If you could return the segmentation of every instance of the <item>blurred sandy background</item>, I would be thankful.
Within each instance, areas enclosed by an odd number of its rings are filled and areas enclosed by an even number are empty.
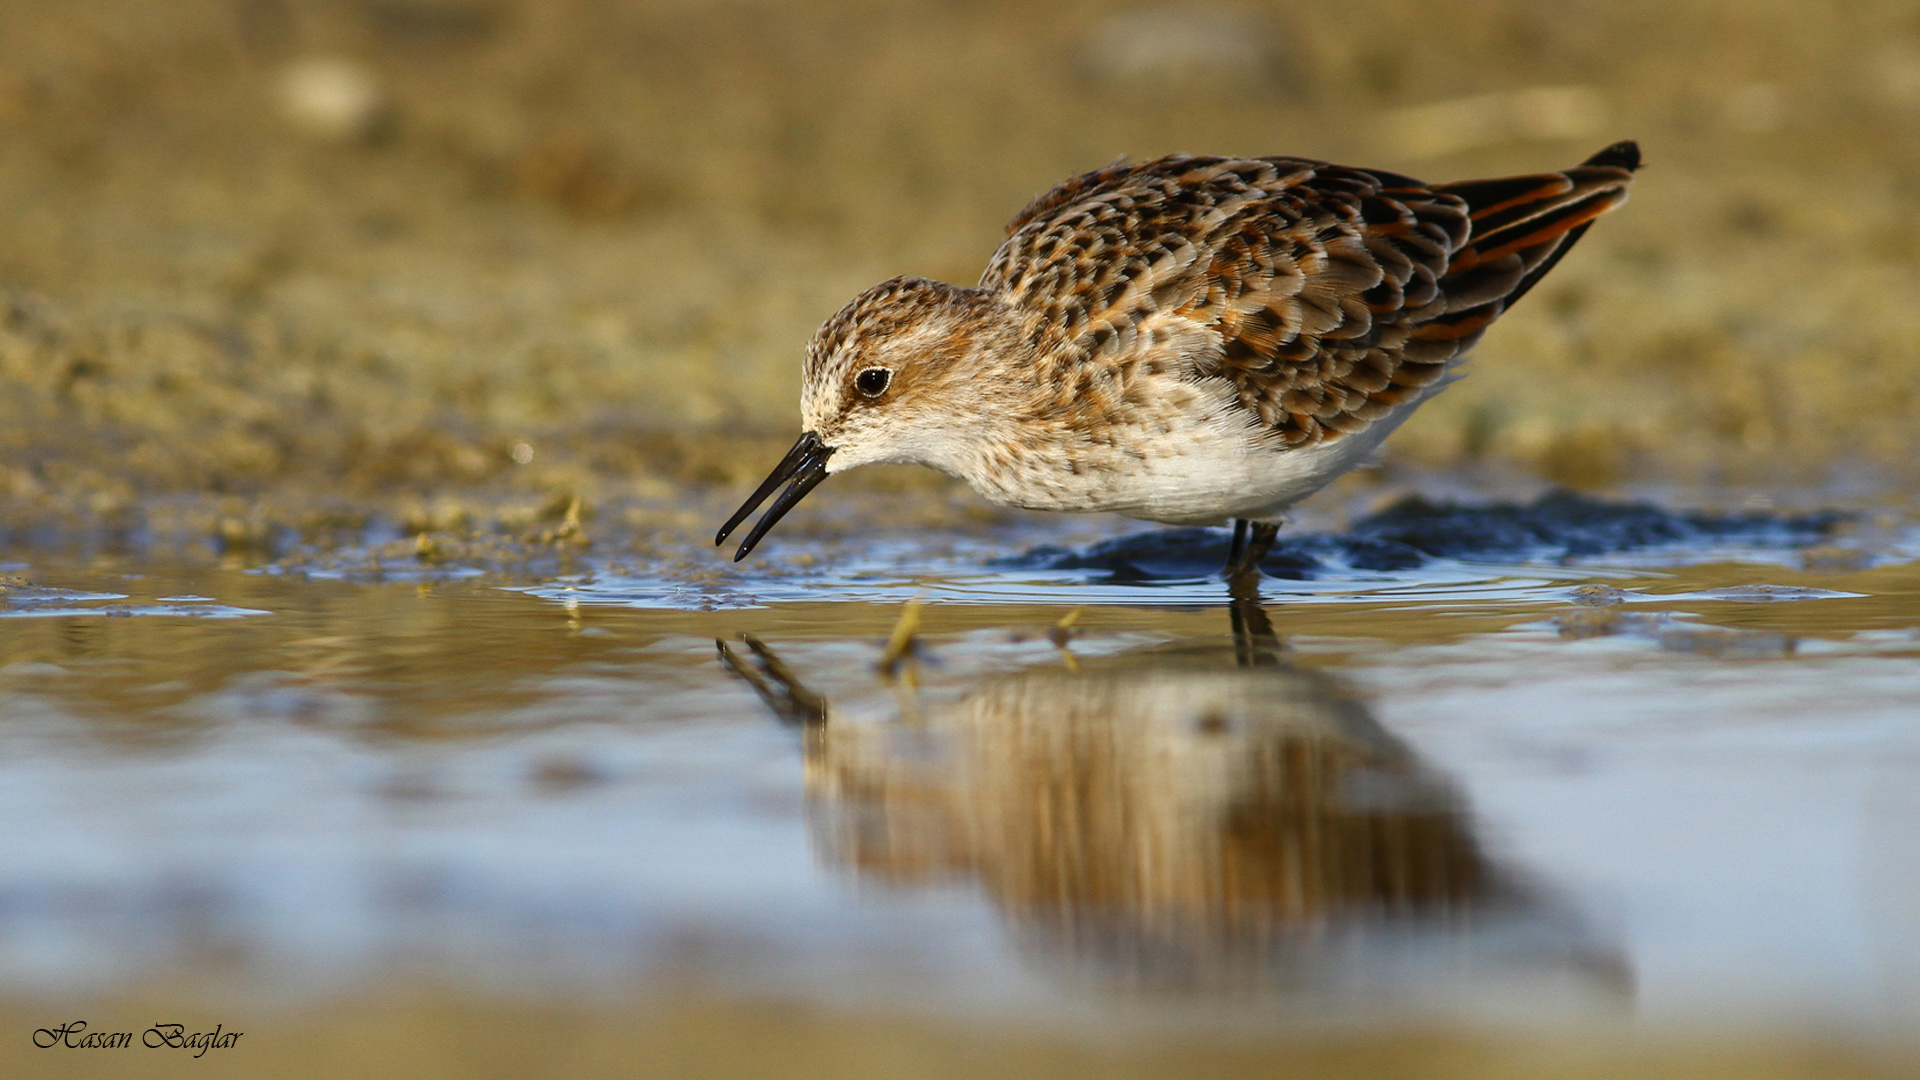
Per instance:
[[[111,506],[161,491],[389,491],[755,479],[795,430],[799,357],[816,323],[869,283],[902,272],[971,283],[1023,201],[1075,171],[1173,151],[1314,155],[1442,180],[1571,164],[1615,138],[1638,137],[1650,162],[1627,209],[1607,219],[1480,347],[1472,377],[1425,410],[1392,444],[1400,462],[1504,464],[1586,487],[1637,477],[1766,483],[1911,469],[1920,408],[1920,8],[1899,0],[1519,0],[1207,4],[689,0],[7,0],[0,16],[0,501]]]

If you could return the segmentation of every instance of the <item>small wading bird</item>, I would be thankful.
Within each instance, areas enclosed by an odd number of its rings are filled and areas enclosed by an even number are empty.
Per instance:
[[[1392,173],[1285,157],[1246,159],[1179,156],[1085,173],[1042,195],[1018,215],[976,287],[901,277],[873,286],[826,321],[808,345],[802,399],[805,434],[718,533],[718,545],[777,489],[779,493],[734,556],[742,559],[793,506],[830,474],[870,463],[919,463],[960,478],[993,503],[1036,510],[1107,512],[1171,524],[1236,526],[1228,576],[1253,570],[1274,541],[1282,511],[1361,463],[1419,405],[1440,391],[1486,327],[1551,269],[1597,217],[1622,203],[1641,156],[1635,142],[1620,142],[1565,171],[1433,185]]]

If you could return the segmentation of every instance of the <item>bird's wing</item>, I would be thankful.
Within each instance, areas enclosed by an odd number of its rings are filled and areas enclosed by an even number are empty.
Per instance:
[[[1432,187],[1398,174],[1288,158],[1234,159],[1179,156],[1085,174],[1039,197],[1017,217],[980,282],[1024,314],[1027,334],[1038,350],[1121,393],[1159,337],[1200,326],[1209,345],[1191,358],[1195,375],[1228,379],[1242,404],[1288,446],[1308,445],[1359,431],[1440,379],[1498,315],[1545,273],[1592,219],[1623,201],[1638,152],[1621,143],[1574,170]]]

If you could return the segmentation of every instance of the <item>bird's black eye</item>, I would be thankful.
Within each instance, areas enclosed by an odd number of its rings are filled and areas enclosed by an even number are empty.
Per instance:
[[[876,398],[886,390],[890,382],[891,372],[884,368],[870,368],[859,373],[854,380],[858,389],[863,395]]]

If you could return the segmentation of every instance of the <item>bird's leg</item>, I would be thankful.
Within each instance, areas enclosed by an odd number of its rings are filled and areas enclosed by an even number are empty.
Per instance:
[[[1249,574],[1257,578],[1259,565],[1275,543],[1279,529],[1278,523],[1262,522],[1250,522],[1244,519],[1236,519],[1235,540],[1224,575],[1230,582]],[[1242,540],[1243,533],[1250,534],[1243,545]]]
[[[1234,531],[1226,565],[1230,573],[1239,563],[1245,550],[1249,522],[1245,519],[1234,519]]]
[[[1246,565],[1250,568],[1257,568],[1276,542],[1280,526],[1277,522],[1252,522],[1250,529],[1250,538],[1246,558]]]

